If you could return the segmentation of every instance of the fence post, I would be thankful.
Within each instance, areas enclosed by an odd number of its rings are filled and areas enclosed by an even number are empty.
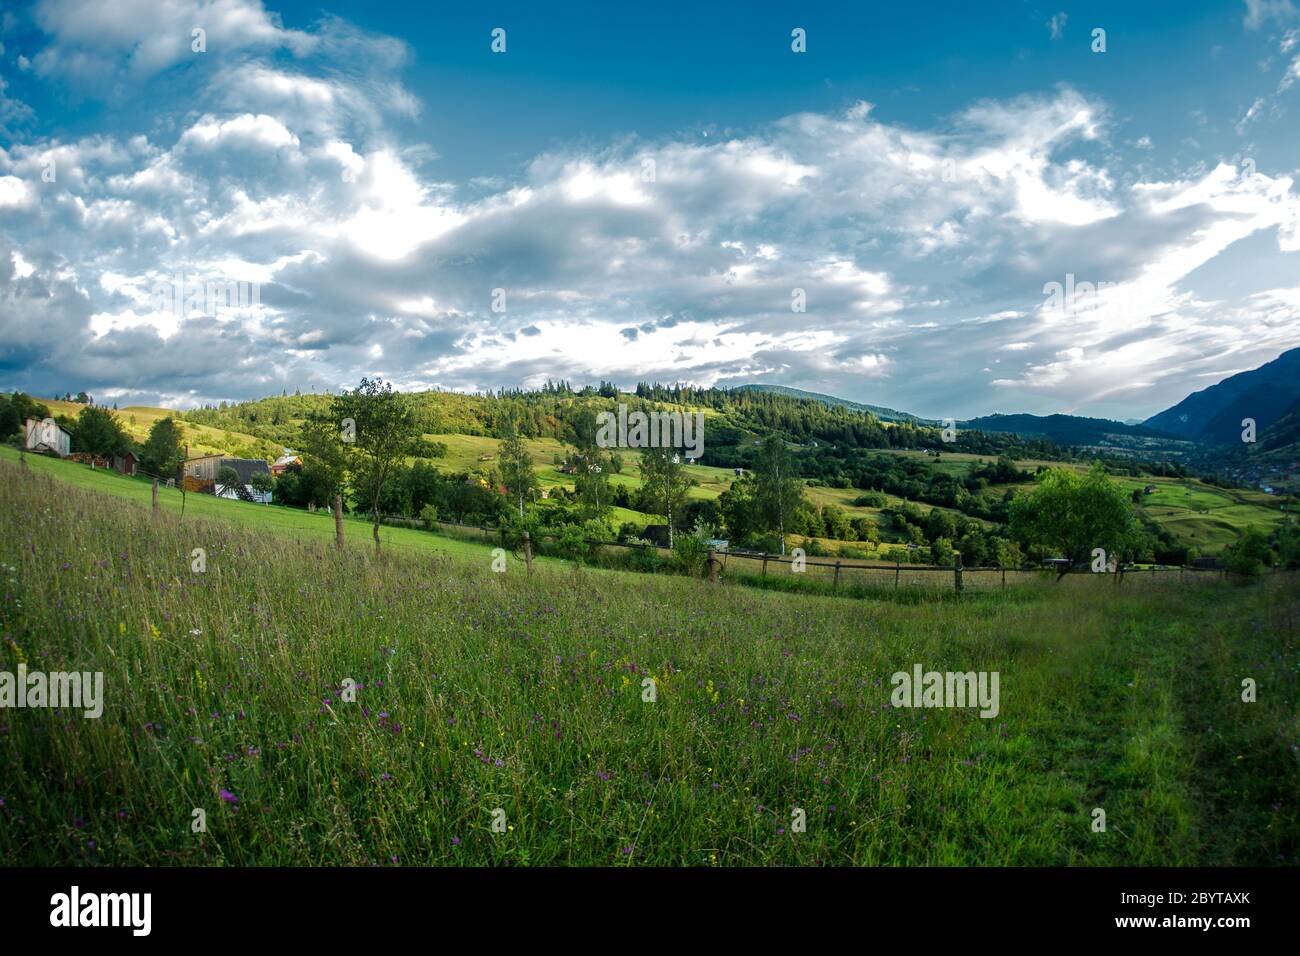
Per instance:
[[[768,554],[764,551],[762,558],[762,576],[766,578],[767,570],[768,558]]]
[[[527,572],[531,574],[532,558],[532,554],[530,532],[524,530],[523,535],[523,543],[524,555]]]
[[[899,585],[899,581],[901,570],[901,560],[896,559],[896,565],[895,588],[897,589]]]
[[[152,479],[152,490],[151,494],[152,510],[155,515],[157,514],[159,508],[158,491],[158,480],[156,477]]]
[[[341,498],[341,494],[335,493],[333,505],[335,522],[336,538],[336,547],[342,550],[344,543],[344,531],[342,515]]]
[[[1006,584],[1006,569],[1004,564],[1001,568],[1001,587],[1005,592]]]
[[[26,470],[28,467],[26,460],[25,453],[25,445],[20,448],[20,465],[23,470]]]
[[[837,559],[835,566],[834,575],[833,590],[838,590],[841,570],[841,561]]]
[[[718,584],[718,562],[716,558],[716,553],[714,547],[709,547],[707,557],[708,579],[711,584]]]
[[[955,591],[959,596],[963,590],[963,571],[962,556],[960,552],[956,552],[954,556],[954,577]]]

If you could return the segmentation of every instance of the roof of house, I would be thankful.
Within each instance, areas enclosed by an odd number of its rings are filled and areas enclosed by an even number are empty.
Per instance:
[[[47,421],[66,434],[71,438],[71,433],[69,430],[52,419],[26,419],[26,423],[29,425],[32,423],[43,424]]]
[[[296,454],[289,453],[281,456],[277,458],[272,467],[285,466],[296,463],[301,463],[301,458]]]
[[[238,473],[240,484],[248,484],[252,474],[261,473],[269,474],[269,468],[264,459],[252,459],[223,457],[219,467],[231,467]]]

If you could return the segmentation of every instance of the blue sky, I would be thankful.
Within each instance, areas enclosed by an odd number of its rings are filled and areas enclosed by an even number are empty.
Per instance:
[[[552,378],[787,384],[944,418],[1018,410],[1142,418],[1221,378],[1300,344],[1300,13],[1290,0],[1160,3],[834,4],[470,5],[459,11],[396,3],[259,3],[252,0],[45,0],[5,9],[0,32],[0,385],[46,394],[85,388],[103,402],[182,404],[345,386],[376,372],[406,388],[528,386]],[[212,284],[246,283],[258,300],[233,304],[158,298],[178,274]],[[806,53],[791,51],[792,29],[806,30]],[[495,27],[506,30],[505,53],[490,50]],[[1105,29],[1105,52],[1094,52],[1093,29]],[[192,50],[192,28],[204,29],[204,51]]]

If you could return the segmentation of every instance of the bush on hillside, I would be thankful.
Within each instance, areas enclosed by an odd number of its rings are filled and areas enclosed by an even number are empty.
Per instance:
[[[1224,555],[1224,564],[1228,571],[1234,574],[1247,577],[1253,577],[1262,574],[1266,566],[1271,563],[1272,555],[1267,538],[1258,528],[1249,528],[1235,543],[1227,548]]]

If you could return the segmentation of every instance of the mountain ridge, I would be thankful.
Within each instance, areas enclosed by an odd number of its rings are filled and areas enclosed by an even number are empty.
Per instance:
[[[1262,432],[1282,418],[1300,397],[1300,348],[1293,348],[1257,368],[1239,372],[1191,394],[1173,406],[1145,420],[1144,425],[1191,440],[1221,446],[1241,441],[1244,419],[1253,419],[1257,432]]]

